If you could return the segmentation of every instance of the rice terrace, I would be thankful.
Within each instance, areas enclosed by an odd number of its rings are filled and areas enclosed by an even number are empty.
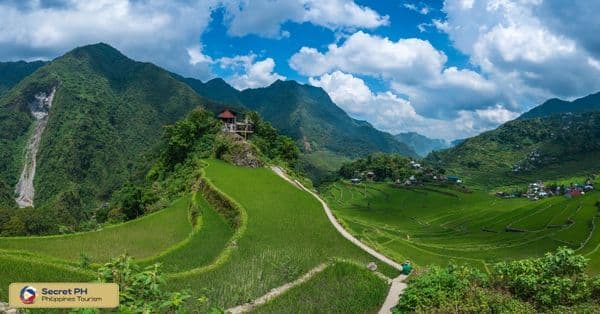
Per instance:
[[[419,264],[424,265],[432,263],[445,264],[449,261],[470,264],[485,270],[488,264],[501,261],[542,255],[560,246],[566,246],[591,259],[590,272],[600,273],[600,265],[597,261],[600,256],[600,231],[597,226],[600,222],[599,209],[597,205],[598,197],[594,194],[578,198],[553,197],[534,202],[525,198],[501,199],[480,190],[465,192],[454,187],[442,186],[402,187],[389,183],[377,183],[358,185],[347,183],[336,183],[324,189],[323,193],[337,216],[344,225],[362,240],[397,260],[410,259]]]
[[[302,314],[545,313],[600,313],[600,36],[600,1],[509,0],[325,0],[208,0],[204,1],[128,0],[0,0],[0,314],[155,314],[236,314],[247,313]]]

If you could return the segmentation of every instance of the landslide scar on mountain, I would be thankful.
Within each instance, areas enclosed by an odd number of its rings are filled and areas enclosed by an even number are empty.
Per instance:
[[[35,119],[33,133],[27,143],[25,151],[25,157],[23,169],[18,182],[15,188],[15,193],[19,196],[15,199],[19,208],[34,207],[33,199],[35,194],[34,183],[33,185],[37,164],[36,160],[42,136],[45,129],[48,123],[48,116],[56,91],[55,86],[50,93],[42,92],[37,93],[33,101],[28,104],[32,115]]]

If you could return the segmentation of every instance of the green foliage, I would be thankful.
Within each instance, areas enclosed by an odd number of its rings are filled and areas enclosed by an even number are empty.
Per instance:
[[[416,153],[406,145],[395,140],[393,136],[387,133],[379,131],[367,122],[352,119],[341,109],[333,103],[325,91],[320,88],[299,84],[293,81],[278,81],[267,87],[263,88],[238,91],[226,84],[223,80],[217,79],[204,83],[195,80],[177,77],[189,85],[202,96],[257,112],[283,134],[292,138],[298,146],[303,148],[303,152],[328,151],[347,157],[355,157],[379,151],[401,154],[416,157]]]
[[[211,150],[209,146],[205,144],[209,139],[206,135],[217,133],[218,129],[217,121],[213,118],[210,112],[200,109],[195,109],[185,118],[172,125],[168,125],[164,127],[164,131],[165,147],[161,156],[162,161],[169,170],[173,169],[175,165],[183,162],[193,150],[199,142],[206,145],[203,157],[207,157]]]
[[[27,62],[21,61],[16,62],[0,62],[0,97],[13,87],[24,78],[31,74],[39,68],[47,63],[42,61]]]
[[[150,313],[159,312],[163,310],[170,312],[179,313],[182,309],[186,301],[190,298],[190,294],[186,291],[174,292],[165,292],[164,289],[165,280],[160,271],[160,264],[155,264],[141,269],[138,265],[133,262],[132,258],[126,255],[121,256],[113,259],[98,269],[98,280],[101,282],[109,282],[119,284],[120,300],[119,310],[122,312],[133,313]]]
[[[560,248],[554,253],[547,253],[543,258],[528,259],[495,264],[491,277],[469,267],[458,267],[451,265],[445,268],[433,266],[426,271],[411,278],[407,288],[398,305],[396,311],[400,313],[411,312],[426,312],[449,311],[463,313],[491,312],[496,313],[525,313],[555,311],[575,312],[584,309],[595,311],[600,309],[599,299],[596,294],[599,277],[589,278],[584,272],[588,261],[583,257],[566,248]]]
[[[254,136],[251,137],[251,142],[268,158],[274,160],[279,159],[294,167],[299,157],[300,151],[293,140],[287,136],[279,135],[279,132],[268,122],[262,119],[260,115],[257,112],[251,111],[247,113],[248,118],[254,125],[255,131]]]
[[[587,266],[587,259],[579,255],[575,255],[574,251],[563,247],[558,249],[557,253],[547,253],[543,258],[507,262],[498,264],[494,267],[493,278],[495,286],[509,291],[517,297],[543,308],[561,305],[568,306],[590,301],[592,296],[591,286],[593,286],[593,281],[584,273]]]
[[[119,190],[132,176],[142,172],[158,158],[151,152],[160,142],[163,125],[177,121],[192,109],[208,103],[186,85],[176,80],[167,72],[151,64],[132,61],[108,45],[99,44],[78,48],[56,59],[23,80],[0,99],[0,157],[4,162],[0,163],[0,195],[10,194],[5,207],[14,207],[12,192],[23,165],[23,152],[32,121],[28,106],[36,93],[49,91],[56,86],[56,92],[37,158],[37,171],[35,179],[36,197],[34,201],[37,208],[46,210],[52,208],[68,209],[71,216],[67,221],[74,230],[82,230],[77,224],[90,218],[90,212],[109,200],[114,192]]]
[[[362,158],[359,158],[351,162],[345,163],[339,169],[338,173],[341,177],[346,179],[366,177],[366,173],[370,172],[374,172],[374,180],[379,181],[394,180],[405,180],[413,175],[421,181],[427,178],[431,179],[435,175],[439,175],[445,172],[440,169],[432,169],[428,167],[424,167],[416,169],[410,164],[410,159],[399,155],[393,154],[375,153]]]
[[[450,149],[432,153],[425,159],[431,164],[446,168],[451,173],[466,177],[468,182],[476,183],[485,187],[493,187],[525,183],[541,180],[552,180],[579,175],[586,175],[600,171],[600,167],[597,161],[600,154],[600,142],[595,140],[600,137],[600,111],[596,111],[583,114],[566,114],[534,119],[520,119],[508,122],[496,129],[465,140],[462,144]]]

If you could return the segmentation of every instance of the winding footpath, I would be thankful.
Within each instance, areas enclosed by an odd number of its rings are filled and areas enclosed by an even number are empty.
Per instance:
[[[286,292],[287,291],[307,281],[315,275],[325,270],[331,264],[320,264],[298,279],[294,281],[273,289],[269,292],[263,296],[253,301],[227,310],[227,313],[236,314],[250,312],[258,306],[262,305]]]
[[[282,178],[298,188],[307,192],[317,199],[321,204],[329,220],[338,232],[345,238],[369,254],[386,264],[398,270],[402,271],[402,266],[389,258],[363,243],[348,232],[342,226],[337,220],[326,202],[318,195],[304,186],[299,181],[289,178],[281,168],[272,165],[271,169]],[[401,275],[391,280],[390,290],[383,305],[378,314],[387,314],[391,313],[391,309],[398,303],[401,294],[403,293],[407,286],[405,282],[407,275]]]

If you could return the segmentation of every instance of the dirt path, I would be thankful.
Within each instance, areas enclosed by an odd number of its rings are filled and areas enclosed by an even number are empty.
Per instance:
[[[320,264],[298,279],[294,281],[273,289],[263,296],[249,303],[248,303],[229,309],[225,312],[234,314],[245,313],[251,311],[258,306],[262,305],[286,292],[287,291],[307,281],[315,275],[325,270],[331,264]]]
[[[402,270],[402,266],[389,258],[366,245],[356,238],[343,228],[341,224],[337,220],[326,202],[320,198],[320,196],[308,189],[298,181],[288,177],[282,169],[273,165],[271,169],[281,177],[295,186],[307,192],[317,199],[321,204],[329,220],[341,235],[348,240],[382,262],[385,263],[398,270]],[[381,314],[391,313],[391,308],[397,304],[400,297],[406,287],[405,281],[406,277],[405,275],[401,275],[391,281],[392,283],[387,297],[382,307],[379,312]]]

